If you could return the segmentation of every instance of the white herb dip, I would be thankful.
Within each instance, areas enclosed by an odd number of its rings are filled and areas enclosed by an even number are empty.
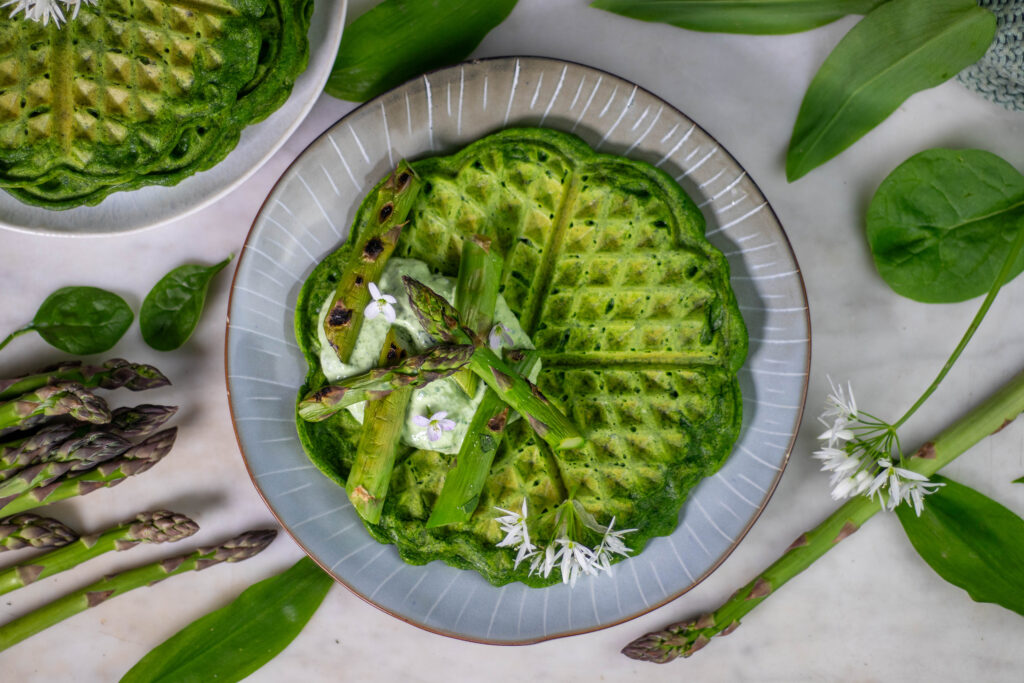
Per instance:
[[[454,301],[455,279],[433,274],[424,262],[414,259],[390,258],[377,284],[382,294],[390,294],[398,300],[394,307],[397,319],[391,324],[383,316],[364,320],[348,363],[342,363],[327,340],[322,326],[333,300],[333,294],[327,298],[321,307],[317,324],[320,366],[329,382],[365,372],[377,365],[384,340],[390,325],[403,329],[415,343],[414,353],[419,353],[436,343],[423,330],[409,304],[401,277],[408,276],[425,284],[450,302]],[[430,384],[413,392],[407,411],[401,437],[402,442],[414,447],[454,454],[458,452],[470,422],[486,390],[486,385],[481,381],[475,396],[470,399],[450,377]],[[532,343],[500,294],[496,304],[494,321],[505,326],[516,348],[534,348]],[[411,419],[417,415],[430,416],[441,410],[448,412],[447,418],[457,422],[454,431],[443,432],[439,440],[432,442],[427,438],[425,429],[414,424]],[[366,402],[361,402],[348,407],[353,416],[362,424]],[[534,381],[541,370],[539,362],[529,377]]]

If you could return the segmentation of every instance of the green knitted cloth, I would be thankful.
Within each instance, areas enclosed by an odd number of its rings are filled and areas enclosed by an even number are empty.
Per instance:
[[[961,72],[958,77],[961,83],[992,101],[1012,110],[1024,111],[1024,0],[978,0],[981,6],[993,12],[997,18],[997,32],[992,44],[982,59]]]

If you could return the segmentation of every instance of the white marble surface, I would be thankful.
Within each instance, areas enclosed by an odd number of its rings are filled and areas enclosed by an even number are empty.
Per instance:
[[[935,146],[974,147],[995,151],[1019,168],[1024,167],[1024,117],[1002,110],[952,82],[911,98],[886,122],[841,156],[792,185],[785,181],[782,160],[803,91],[822,60],[853,22],[849,19],[809,33],[777,38],[702,34],[615,17],[574,0],[522,0],[509,19],[486,39],[475,55],[539,54],[586,63],[631,79],[674,104],[714,135],[748,169],[778,213],[803,268],[812,314],[813,356],[808,416],[783,480],[761,518],[731,557],[703,584],[676,601],[634,621],[593,633],[526,647],[495,647],[465,643],[430,634],[392,618],[336,585],[303,633],[250,681],[454,681],[594,680],[817,681],[1019,680],[1024,620],[1000,607],[978,604],[938,578],[914,554],[894,517],[879,516],[750,614],[740,629],[689,659],[659,667],[626,659],[617,651],[636,636],[716,606],[833,509],[826,480],[809,458],[818,429],[813,417],[824,396],[825,376],[853,380],[859,401],[881,416],[897,416],[930,381],[972,317],[978,302],[930,307],[899,298],[876,275],[862,234],[865,205],[885,174],[915,152]],[[179,404],[181,436],[171,456],[151,471],[117,488],[53,506],[54,515],[83,530],[99,529],[142,510],[165,506],[195,516],[203,527],[196,542],[213,542],[243,529],[275,523],[247,477],[229,419],[224,383],[223,345],[229,276],[218,279],[198,331],[183,349],[166,355],[146,349],[135,325],[110,354],[156,364],[172,378],[175,386],[145,395],[112,394],[125,404],[135,399]],[[118,237],[66,238],[0,232],[0,290],[5,293],[0,329],[5,333],[25,323],[45,296],[60,285],[89,284],[120,292],[134,307],[163,272],[186,261],[214,262],[240,249],[254,215],[278,176],[311,140],[354,106],[325,96],[286,147],[247,183],[218,203],[180,222]],[[288,566],[301,556],[297,546],[284,536],[257,560],[182,577],[117,598],[0,654],[3,680],[113,681],[163,639],[256,581]],[[1024,367],[1024,280],[1005,288],[964,357],[926,407],[906,427],[904,441],[917,445]],[[1024,424],[1018,421],[953,464],[947,472],[1024,514],[1024,486],[1009,483],[1024,474]],[[104,572],[168,554],[169,548],[141,548],[110,556],[3,597],[0,620],[16,617],[61,591],[85,584]],[[61,354],[28,335],[0,352],[0,376],[61,358]],[[350,18],[372,3],[354,2]]]

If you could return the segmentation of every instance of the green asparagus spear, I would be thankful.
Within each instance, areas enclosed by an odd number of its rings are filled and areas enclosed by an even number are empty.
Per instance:
[[[176,407],[144,404],[139,406],[118,408],[112,414],[111,422],[106,425],[81,425],[64,423],[47,426],[32,436],[22,438],[0,446],[0,482],[9,479],[26,467],[43,461],[62,460],[62,451],[60,447],[70,440],[88,438],[90,434],[103,432],[125,440],[149,436],[162,426],[177,411]],[[129,447],[125,441],[124,448]]]
[[[362,323],[364,311],[370,300],[368,285],[379,278],[389,257],[394,250],[422,182],[404,160],[389,177],[377,188],[375,201],[370,212],[360,210],[355,222],[356,241],[349,260],[344,266],[330,309],[324,321],[324,331],[329,342],[335,349],[343,362],[348,362]]]
[[[425,330],[430,336],[451,343],[463,344],[471,343],[475,346],[468,367],[475,373],[505,402],[526,419],[537,434],[556,450],[561,450],[580,447],[585,443],[576,426],[531,383],[513,370],[486,345],[479,335],[459,324],[458,313],[446,300],[428,287],[409,277],[403,277],[411,306]]]
[[[110,423],[107,428],[110,433],[129,439],[147,437],[154,433],[176,413],[178,409],[176,406],[170,406],[147,404],[141,404],[136,406],[127,406],[118,408],[113,411]]]
[[[484,345],[484,338],[461,324],[457,310],[444,298],[422,283],[408,276],[402,278],[412,310],[428,336],[439,341],[451,344],[465,344]]]
[[[409,357],[395,366],[374,368],[363,374],[344,379],[334,384],[325,386],[309,394],[299,402],[298,411],[300,418],[309,421],[321,421],[350,405],[362,401],[380,398],[394,390],[405,387],[416,389],[436,380],[445,378],[466,365],[474,351],[472,345],[439,345],[420,355]]]
[[[508,420],[509,408],[495,392],[488,389],[471,421],[456,458],[456,464],[446,475],[442,490],[436,501],[426,524],[427,528],[468,521],[478,505],[480,495],[503,436]],[[511,351],[508,356],[514,362],[513,370],[523,376],[528,376],[540,358],[536,352]]]
[[[16,378],[0,380],[0,400],[6,400],[48,385],[63,382],[74,382],[88,388],[116,389],[122,387],[135,391],[147,390],[169,385],[170,381],[153,366],[128,362],[122,359],[112,359],[99,366],[84,365],[81,361],[65,361],[39,370],[31,374]]]
[[[23,428],[31,418],[46,416],[68,415],[80,421],[102,424],[110,421],[111,415],[105,401],[86,390],[82,385],[73,383],[61,383],[38,388],[0,404],[0,429]]]
[[[154,543],[173,542],[189,537],[198,531],[198,525],[186,516],[164,510],[141,513],[131,520],[99,534],[84,536],[69,544],[21,563],[0,570],[0,595],[16,590],[38,580],[67,570],[106,552],[127,550],[141,543]]]
[[[4,650],[41,631],[65,619],[133,589],[149,585],[169,577],[195,570],[200,570],[222,562],[238,562],[252,557],[266,548],[276,535],[276,530],[259,530],[247,532],[216,547],[200,548],[189,554],[168,559],[108,576],[94,583],[66,595],[30,613],[0,627],[0,650]]]
[[[32,489],[45,486],[55,481],[66,473],[84,471],[113,458],[127,450],[132,444],[120,437],[104,432],[91,432],[82,437],[70,439],[48,453],[49,460],[41,462],[18,471],[14,476],[0,483],[0,510],[7,502]]]
[[[455,307],[460,314],[462,324],[478,336],[485,339],[492,326],[494,313],[500,285],[503,262],[502,256],[492,249],[492,241],[485,236],[475,235],[464,240],[455,292]],[[480,379],[465,368],[454,375],[454,379],[469,397],[475,396]]]
[[[35,463],[41,458],[43,454],[58,446],[72,436],[79,427],[75,424],[65,424],[61,423],[48,426],[29,436],[25,436],[0,444],[0,472],[9,472],[12,474],[22,468]],[[9,478],[0,473],[0,480]]]
[[[21,549],[27,547],[42,548],[60,547],[78,539],[78,534],[58,520],[43,517],[30,513],[6,517],[0,520],[0,551]]]
[[[741,618],[828,551],[857,530],[881,508],[878,502],[859,494],[840,507],[817,527],[799,536],[782,556],[718,608],[697,618],[672,624],[661,631],[649,633],[626,646],[621,652],[632,659],[664,663],[680,657],[688,657],[709,643],[711,638],[730,634],[739,626]],[[928,442],[910,457],[904,467],[927,477],[933,475],[984,438],[1002,429],[1024,411],[1024,371],[1016,376],[988,399],[940,433],[934,440]]]
[[[15,514],[80,495],[84,495],[100,488],[111,487],[121,483],[125,478],[144,472],[161,460],[171,450],[177,434],[177,428],[173,427],[159,432],[142,442],[131,447],[121,455],[105,462],[93,469],[71,477],[65,477],[50,484],[33,489],[19,495],[0,507],[0,512],[7,514]]]
[[[406,411],[413,390],[407,386],[395,390],[380,398],[368,402],[364,413],[363,428],[357,446],[355,458],[346,483],[346,490],[354,507],[361,517],[374,524],[379,522],[385,497],[390,481]],[[391,327],[386,337],[380,354],[379,367],[394,366],[405,358],[406,350]]]

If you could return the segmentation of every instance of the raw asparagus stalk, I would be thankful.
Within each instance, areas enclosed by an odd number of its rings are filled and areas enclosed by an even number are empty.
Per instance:
[[[517,373],[492,351],[478,335],[459,324],[457,311],[446,300],[428,287],[411,278],[403,277],[411,306],[425,330],[432,337],[452,343],[464,344],[472,343],[474,348],[468,367],[476,374],[507,404],[526,419],[537,434],[556,450],[561,450],[580,447],[585,442],[576,426],[530,382]]]
[[[59,521],[51,518],[47,518],[30,513],[6,517],[0,520],[0,551],[21,549],[26,547],[41,548],[59,547],[75,541],[78,537],[77,533]]]
[[[39,370],[31,374],[16,378],[0,380],[0,400],[6,400],[48,385],[63,382],[74,382],[88,388],[116,389],[123,387],[133,391],[147,390],[169,385],[170,381],[158,370],[150,365],[133,363],[120,359],[112,359],[99,366],[85,365],[79,361],[66,361]]]
[[[177,407],[142,404],[138,406],[117,408],[112,414],[111,422],[106,425],[96,425],[56,424],[45,427],[34,435],[11,442],[9,446],[0,446],[0,481],[7,480],[24,468],[42,461],[61,460],[63,451],[75,444],[63,445],[70,439],[90,438],[90,434],[103,432],[122,439],[132,439],[148,436],[156,431],[177,411]],[[129,444],[124,441],[123,445],[126,449]]]
[[[4,650],[41,631],[61,621],[133,589],[153,584],[166,578],[194,570],[198,571],[222,562],[235,562],[242,561],[257,554],[267,547],[276,535],[276,530],[259,530],[247,532],[216,547],[200,548],[189,554],[168,559],[107,576],[96,582],[66,595],[28,614],[0,627],[0,650]]]
[[[107,428],[109,432],[128,439],[147,437],[154,433],[168,421],[178,410],[177,406],[170,406],[147,404],[142,404],[135,406],[118,408],[113,411],[110,423]]]
[[[7,515],[19,513],[76,496],[88,494],[100,488],[111,487],[121,483],[125,478],[144,472],[154,465],[170,452],[177,434],[177,428],[173,427],[156,433],[142,442],[131,447],[121,455],[105,462],[93,469],[71,477],[65,477],[50,484],[33,489],[19,495],[0,507],[0,511]]]
[[[878,502],[861,495],[844,504],[816,528],[799,536],[780,558],[716,609],[694,619],[673,624],[661,631],[650,633],[630,643],[622,652],[631,658],[661,663],[680,657],[687,657],[706,645],[715,635],[727,635],[738,627],[740,619],[783,585],[856,530],[880,509]],[[987,436],[998,431],[1024,411],[1024,371],[988,399],[921,447],[902,467],[929,477]]]
[[[488,389],[471,421],[457,456],[454,468],[447,473],[443,486],[426,524],[427,528],[468,521],[477,507],[483,487],[504,434],[509,415],[509,408],[495,392]],[[540,358],[536,352],[513,351],[508,354],[516,373],[528,376]]]
[[[41,387],[0,404],[0,429],[19,428],[30,425],[33,418],[45,416],[68,415],[80,421],[102,424],[110,422],[111,414],[104,400],[91,393],[78,383],[62,383]]]
[[[460,313],[462,325],[485,340],[492,325],[504,261],[497,250],[492,250],[492,241],[485,236],[476,235],[464,240],[454,298],[456,310]],[[454,379],[470,398],[475,396],[479,382],[478,377],[465,368],[454,375]]]
[[[120,437],[104,432],[91,432],[82,437],[70,439],[51,451],[45,456],[49,459],[18,471],[14,476],[0,483],[0,509],[8,502],[29,490],[50,484],[68,472],[76,472],[88,470],[126,451],[132,444]]]
[[[413,390],[407,386],[395,390],[380,398],[368,402],[364,412],[363,427],[357,446],[355,458],[346,483],[346,490],[350,500],[360,516],[374,524],[379,523],[399,444],[399,439],[405,420],[405,414]],[[405,357],[406,352],[391,327],[382,346],[379,362],[380,367],[394,366]]]
[[[32,435],[6,442],[0,446],[0,479],[7,479],[1,472],[14,472],[39,460],[43,454],[58,446],[77,432],[78,426],[74,424],[56,424],[44,428]]]
[[[198,525],[187,516],[163,510],[139,514],[132,520],[99,534],[81,537],[76,541],[27,561],[0,570],[0,594],[4,594],[25,586],[33,582],[67,570],[106,552],[127,550],[141,543],[154,543],[173,542],[189,537],[198,531]]]
[[[334,348],[343,362],[348,362],[362,323],[365,309],[370,302],[369,283],[377,281],[396,246],[422,182],[406,162],[402,161],[388,179],[378,187],[374,205],[369,212],[360,211],[353,228],[356,232],[356,240],[347,262],[343,265],[341,277],[324,324],[324,331],[329,342]]]
[[[474,352],[473,345],[440,345],[430,349],[424,354],[409,357],[395,366],[374,368],[363,374],[350,377],[312,392],[299,402],[298,411],[300,418],[309,421],[321,421],[350,405],[367,400],[377,399],[396,389],[407,387],[414,389],[424,386],[433,381],[447,377],[466,365]]]

